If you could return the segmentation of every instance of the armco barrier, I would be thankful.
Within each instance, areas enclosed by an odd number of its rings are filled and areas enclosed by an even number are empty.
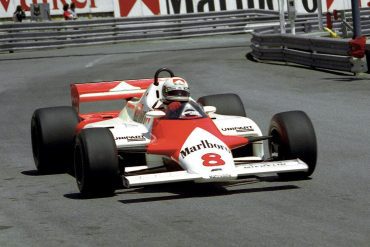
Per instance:
[[[351,48],[349,42],[350,38],[339,39],[327,37],[329,33],[319,32],[307,34],[302,32],[304,23],[299,23],[296,29],[297,35],[287,34],[278,34],[276,28],[264,28],[260,30],[255,30],[252,35],[251,53],[254,58],[263,61],[270,61],[289,62],[317,68],[351,72],[356,73],[368,71],[366,57],[361,59],[350,56],[350,52]],[[362,25],[366,26],[369,25],[369,20],[364,19]],[[333,26],[339,30],[340,23],[337,23]],[[365,28],[363,35],[368,34]],[[367,50],[370,50],[370,45],[367,45]]]
[[[285,35],[279,35],[281,43],[277,42],[279,39],[276,35],[264,35],[263,39],[253,39],[251,47],[252,49],[252,55],[259,60],[263,60],[289,62],[314,67],[358,73],[367,71],[367,66],[365,60],[354,58],[349,55],[350,48],[349,43],[349,39],[335,39],[329,38],[305,37],[300,37],[297,35],[283,34]],[[263,42],[254,42],[258,40]]]
[[[57,48],[86,45],[114,43],[131,40],[144,40],[188,37],[219,34],[226,34],[243,33],[245,24],[252,22],[278,20],[278,13],[275,11],[250,9],[252,10],[244,10],[217,12],[162,16],[123,18],[114,18],[76,21],[43,22],[35,23],[18,23],[4,24],[0,25],[0,51],[12,51],[32,49]]]
[[[21,50],[35,49],[58,48],[86,45],[117,43],[125,41],[142,40],[163,39],[200,36],[222,34],[231,34],[244,33],[244,28],[247,23],[252,23],[278,21],[279,17],[278,12],[269,10],[250,9],[248,10],[242,10],[202,13],[182,14],[163,16],[140,17],[124,18],[112,18],[89,20],[70,21],[27,23],[13,23],[0,25],[0,52],[11,52]],[[298,16],[298,21],[305,21],[315,19],[315,14],[307,14]]]

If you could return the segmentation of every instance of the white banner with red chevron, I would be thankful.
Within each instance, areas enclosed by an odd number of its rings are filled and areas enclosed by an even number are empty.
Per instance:
[[[7,18],[12,17],[17,6],[19,5],[26,11],[26,15],[30,17],[30,5],[40,3],[49,3],[50,9],[50,14],[53,16],[63,14],[63,4],[75,3],[77,13],[83,14],[92,13],[114,13],[114,17],[124,17],[173,14],[181,14],[220,11],[244,9],[255,9],[278,10],[278,0],[0,0],[0,18]],[[317,0],[295,0],[296,7],[298,13],[313,13],[317,11]],[[323,0],[323,11],[337,9],[338,10],[351,8],[351,4],[350,0]],[[370,0],[359,0],[362,7],[366,7],[369,4]]]

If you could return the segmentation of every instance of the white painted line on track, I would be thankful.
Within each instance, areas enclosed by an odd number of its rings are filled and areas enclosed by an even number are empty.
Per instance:
[[[111,55],[105,55],[107,56],[103,56],[96,59],[92,61],[85,65],[85,68],[90,68],[94,66],[98,63],[107,58],[113,56]]]

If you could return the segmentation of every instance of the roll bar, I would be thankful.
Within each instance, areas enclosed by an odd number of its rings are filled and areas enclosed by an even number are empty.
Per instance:
[[[154,85],[157,86],[159,85],[158,78],[159,78],[159,74],[162,72],[168,72],[172,78],[173,77],[175,76],[173,72],[170,69],[166,68],[162,68],[158,70],[157,70],[154,77]]]

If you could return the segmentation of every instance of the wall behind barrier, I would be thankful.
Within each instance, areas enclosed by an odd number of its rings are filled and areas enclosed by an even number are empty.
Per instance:
[[[12,17],[17,5],[21,5],[26,11],[27,16],[29,16],[30,3],[49,3],[51,11],[51,15],[62,15],[63,11],[63,5],[67,3],[75,3],[77,8],[77,13],[104,13],[109,12],[114,13],[115,17],[138,16],[174,14],[181,13],[181,14],[227,10],[248,9],[263,9],[278,10],[278,0],[0,0],[0,18],[7,18]],[[323,7],[323,11],[337,9],[348,9],[351,7],[350,0],[322,0]],[[312,13],[317,11],[317,4],[316,0],[295,0],[298,13]],[[360,0],[361,6],[366,7],[370,0]]]

